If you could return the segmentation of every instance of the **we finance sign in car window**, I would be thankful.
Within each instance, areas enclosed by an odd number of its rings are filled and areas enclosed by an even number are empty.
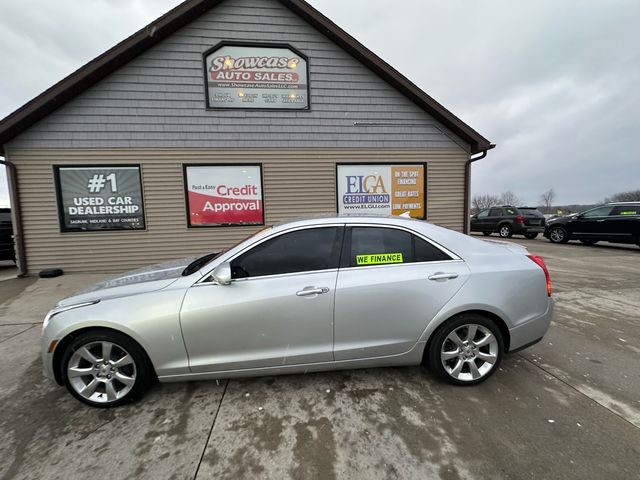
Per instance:
[[[261,165],[244,165],[222,166],[215,166],[185,166],[185,173],[189,226],[199,227],[216,226],[251,225],[264,225],[264,214]]]
[[[422,164],[341,164],[337,168],[338,212],[342,214],[356,215],[358,214],[395,215],[409,214],[412,218],[426,219],[426,166]]]

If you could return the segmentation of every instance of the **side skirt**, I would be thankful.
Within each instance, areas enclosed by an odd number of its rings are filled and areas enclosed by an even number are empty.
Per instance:
[[[258,368],[210,372],[206,373],[193,373],[177,375],[158,376],[159,381],[165,383],[222,379],[227,378],[236,378],[310,373],[328,371],[397,366],[412,366],[421,364],[426,342],[418,342],[410,351],[399,355],[372,358],[308,364]]]

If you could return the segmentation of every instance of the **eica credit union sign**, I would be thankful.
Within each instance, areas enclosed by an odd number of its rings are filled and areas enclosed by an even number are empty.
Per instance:
[[[144,207],[139,166],[85,167],[61,166],[54,168],[56,183],[61,231],[74,231],[136,230],[145,228]]]
[[[246,109],[272,109],[303,110],[309,108],[308,66],[306,57],[290,48],[285,46],[223,45],[205,54],[204,59],[207,100],[207,108]]]
[[[419,164],[360,165],[353,164],[349,165],[337,165],[338,214],[354,214],[400,215],[408,212],[412,218],[426,219],[426,207],[425,182],[426,176],[425,165]]]
[[[189,226],[195,226],[260,225],[264,224],[264,217],[261,167],[256,165],[218,166],[185,166],[185,176]]]

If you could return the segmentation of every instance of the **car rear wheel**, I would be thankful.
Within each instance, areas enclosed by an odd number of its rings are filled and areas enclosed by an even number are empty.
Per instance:
[[[568,240],[568,235],[566,230],[562,227],[552,227],[549,231],[549,240],[553,243],[567,243],[569,239]]]
[[[579,241],[585,245],[590,246],[597,244],[598,242],[597,240],[583,239]]]
[[[539,233],[528,233],[524,234],[525,238],[529,239],[533,239],[537,238],[538,234]]]
[[[504,347],[503,337],[500,330],[494,322],[484,316],[476,314],[463,314],[448,321],[437,330],[432,339],[428,353],[428,366],[431,371],[446,382],[456,385],[473,385],[483,382],[497,370],[503,357]]]
[[[508,238],[512,237],[513,233],[511,226],[507,224],[504,224],[499,227],[498,232],[501,238]]]
[[[493,233],[489,231],[484,231],[483,234],[485,236],[489,236]]]
[[[64,383],[71,394],[80,401],[92,406],[105,408],[114,407],[132,401],[144,393],[153,378],[153,369],[146,355],[140,346],[126,335],[109,331],[96,331],[82,334],[69,345],[64,353],[62,363],[62,371]]]

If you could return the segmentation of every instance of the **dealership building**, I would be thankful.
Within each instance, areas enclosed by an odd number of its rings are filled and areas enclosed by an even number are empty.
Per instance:
[[[59,267],[68,272],[116,272],[154,262],[223,249],[263,227],[289,219],[320,214],[408,214],[459,231],[467,231],[471,161],[485,157],[491,143],[303,0],[189,0],[93,60],[0,122],[0,147],[8,172],[19,263],[22,273],[35,273],[44,268]]]

